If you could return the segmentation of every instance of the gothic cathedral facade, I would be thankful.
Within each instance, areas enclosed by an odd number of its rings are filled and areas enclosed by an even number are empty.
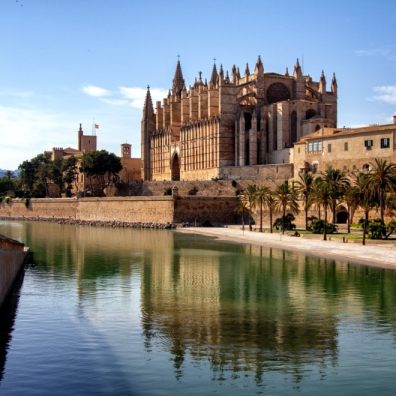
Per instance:
[[[244,167],[260,167],[269,164],[289,163],[290,148],[302,137],[323,127],[336,127],[337,119],[337,81],[333,74],[330,90],[326,89],[326,81],[323,71],[318,82],[313,81],[309,75],[303,75],[298,59],[291,76],[287,69],[284,74],[264,72],[264,66],[259,56],[252,74],[247,64],[243,77],[234,65],[230,75],[214,64],[210,81],[203,81],[200,73],[193,86],[186,88],[180,63],[178,60],[172,87],[167,98],[153,106],[150,91],[148,87],[144,105],[141,132],[142,175],[144,180],[209,180],[224,177],[224,173],[237,179]]]

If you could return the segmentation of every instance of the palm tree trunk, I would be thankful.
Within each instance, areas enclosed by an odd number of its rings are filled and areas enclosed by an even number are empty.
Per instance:
[[[261,197],[260,199],[260,232],[263,232],[263,226],[262,228],[263,224],[263,201]]]
[[[348,204],[348,209],[347,224],[347,231],[348,235],[350,233],[351,217],[351,209],[349,205]]]
[[[273,215],[271,207],[269,211],[270,221],[270,232],[272,235],[273,231]]]
[[[366,237],[367,228],[368,220],[368,210],[365,210],[365,217],[363,229],[363,233],[362,244],[365,245]]]
[[[324,205],[324,229],[323,238],[326,242],[327,238],[327,205]]]
[[[334,225],[336,222],[336,208],[337,204],[336,201],[333,201],[332,206],[332,216],[333,218],[332,221]]]
[[[384,213],[385,209],[384,200],[384,193],[382,189],[381,188],[379,192],[380,208],[380,217],[382,222],[384,222]]]
[[[305,228],[307,231],[308,223],[308,197],[306,197],[305,200]]]
[[[283,206],[282,215],[283,213],[282,218],[282,234],[284,234],[285,228],[285,222],[286,210],[286,206]]]

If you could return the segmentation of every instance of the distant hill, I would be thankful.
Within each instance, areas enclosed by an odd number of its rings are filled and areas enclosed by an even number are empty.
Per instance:
[[[9,171],[5,169],[0,169],[0,178],[6,176],[6,173]],[[15,177],[18,176],[18,170],[15,170],[11,171],[13,176]]]

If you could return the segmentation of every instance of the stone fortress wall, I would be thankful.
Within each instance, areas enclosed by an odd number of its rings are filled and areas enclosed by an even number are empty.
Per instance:
[[[151,196],[153,197],[125,197],[103,198],[61,199],[31,199],[28,209],[23,200],[17,199],[8,204],[0,204],[0,218],[62,221],[74,223],[85,222],[93,222],[143,224],[147,226],[154,225],[161,225],[186,222],[199,225],[203,223],[212,224],[230,224],[235,223],[235,208],[237,204],[237,196],[225,197],[193,197]]]

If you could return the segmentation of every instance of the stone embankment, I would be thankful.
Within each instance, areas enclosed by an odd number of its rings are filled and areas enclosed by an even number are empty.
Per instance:
[[[92,225],[100,225],[142,228],[172,228],[176,224],[189,223],[195,225],[211,224],[215,225],[235,223],[237,200],[236,196],[228,197],[191,197],[155,196],[151,197],[124,197],[71,199],[67,198],[39,199],[31,199],[27,206],[23,200],[14,199],[9,204],[0,204],[0,219],[10,220],[45,221],[61,222],[73,224]]]
[[[176,224],[172,223],[164,223],[142,222],[130,222],[118,221],[82,220],[71,218],[42,217],[38,216],[25,218],[26,217],[8,217],[0,216],[0,220],[10,220],[19,221],[24,220],[31,221],[48,222],[62,224],[80,225],[87,226],[107,227],[120,228],[140,228],[163,229],[169,229],[176,228]]]
[[[24,244],[1,235],[0,236],[0,308],[11,289],[18,274],[21,271],[28,249],[25,248]]]

